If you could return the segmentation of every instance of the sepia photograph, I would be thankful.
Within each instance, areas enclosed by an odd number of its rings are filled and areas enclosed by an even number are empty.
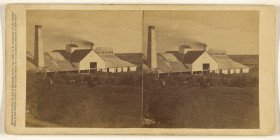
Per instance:
[[[26,125],[30,127],[135,127],[191,128],[259,128],[258,83],[258,12],[250,11],[133,11],[27,11],[27,84]],[[142,71],[143,73],[143,96],[142,93]],[[133,18],[133,22],[127,22]],[[118,20],[114,17],[118,15]]]
[[[6,91],[5,118],[5,128],[8,134],[90,134],[176,135],[272,135],[275,131],[276,123],[275,99],[276,95],[275,76],[276,49],[275,44],[275,8],[270,6],[194,5],[79,5],[51,4],[47,5],[25,4],[13,4],[6,7],[6,43],[5,58],[6,71],[5,83]]]
[[[143,44],[143,53],[145,54],[143,58],[143,98],[144,116],[147,121],[144,127],[173,128],[259,128],[259,108],[258,69],[259,27],[259,13],[255,11],[144,11]]]
[[[91,127],[108,128],[121,127],[141,127],[142,105],[142,38],[142,28],[142,11],[50,11],[35,11],[31,10],[26,12],[27,24],[27,40],[26,65],[27,69],[26,88],[26,127]]]

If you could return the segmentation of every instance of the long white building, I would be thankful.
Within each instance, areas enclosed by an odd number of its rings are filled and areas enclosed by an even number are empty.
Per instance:
[[[209,49],[207,52],[207,45],[203,43],[196,43],[186,44],[179,46],[178,51],[166,51],[165,55],[156,52],[156,30],[154,26],[149,26],[148,29],[147,55],[147,59],[143,59],[145,63],[151,71],[155,71],[159,73],[184,73],[186,72],[194,74],[212,73],[223,74],[246,73],[250,71],[249,67],[239,63],[233,60],[227,56],[226,51],[217,49]],[[178,59],[163,59],[166,54],[169,54],[168,57],[171,58],[173,57]],[[168,68],[169,66],[169,70],[165,70]]]
[[[35,72],[42,71],[49,73],[54,72],[69,72],[90,73],[94,73],[98,71],[100,72],[113,73],[128,72],[133,71],[131,72],[137,71],[137,65],[131,63],[121,59],[115,55],[112,48],[103,47],[99,47],[95,49],[91,45],[88,49],[81,48],[76,44],[67,44],[64,50],[55,50],[52,52],[44,52],[43,48],[42,27],[43,26],[37,25],[35,27],[35,34],[34,57],[29,51],[27,54],[27,70]]]

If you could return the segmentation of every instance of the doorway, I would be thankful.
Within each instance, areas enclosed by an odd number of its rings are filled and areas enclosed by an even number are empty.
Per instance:
[[[96,73],[97,69],[97,62],[90,62],[90,73]]]

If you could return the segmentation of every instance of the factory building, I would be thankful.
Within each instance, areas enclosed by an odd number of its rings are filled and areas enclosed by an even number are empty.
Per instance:
[[[149,26],[148,29],[147,57],[148,58],[143,60],[151,72],[152,71],[160,73],[185,73],[200,74],[211,73],[224,74],[245,73],[249,73],[249,67],[234,61],[226,55],[226,53],[224,50],[210,49],[207,52],[207,45],[203,43],[197,42],[193,42],[179,46],[178,51],[168,51],[165,53],[156,53],[156,32],[154,26]]]
[[[245,73],[249,72],[250,68],[233,60],[227,56],[226,51],[218,49],[212,49],[206,50],[207,45],[203,43],[191,43],[187,45],[185,44],[179,46],[178,51],[168,51],[164,53],[157,53],[156,34],[156,30],[154,26],[149,26],[148,29],[147,56],[140,53],[123,53],[115,54],[113,49],[109,47],[98,47],[94,49],[94,44],[93,43],[87,48],[81,48],[76,44],[67,44],[63,50],[55,50],[51,52],[44,52],[43,50],[42,25],[35,25],[35,34],[34,55],[27,51],[27,70],[33,72],[43,71],[48,73],[65,72],[94,73],[98,71],[108,73],[117,73],[143,70],[144,72],[167,73],[187,73],[198,74],[213,73],[224,74]]]
[[[29,52],[27,52],[27,70],[32,72],[36,72],[43,71],[47,73],[68,72],[90,73],[94,73],[98,71],[100,72],[113,73],[128,72],[132,72],[137,71],[137,65],[131,63],[121,59],[115,55],[112,48],[103,47],[99,47],[95,49],[93,47],[93,43],[87,48],[81,48],[76,44],[68,44],[65,46],[65,50],[55,50],[51,52],[44,52],[43,50],[42,25],[35,25],[35,37],[34,52],[34,56]]]

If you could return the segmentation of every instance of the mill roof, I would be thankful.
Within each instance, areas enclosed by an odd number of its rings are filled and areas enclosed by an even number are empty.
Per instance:
[[[212,56],[218,63],[218,68],[221,69],[234,69],[245,68],[249,68],[249,67],[235,61],[234,61],[226,55],[214,55]]]
[[[34,73],[41,71],[31,62],[32,61],[27,60],[26,67],[27,71]]]
[[[49,72],[64,71],[73,71],[77,70],[72,64],[63,57],[60,53],[56,52],[45,52],[44,55],[45,69],[44,67],[45,71]]]
[[[137,65],[138,66],[142,66],[143,62],[142,59],[143,61],[143,54],[141,53],[115,53],[115,55],[121,59],[133,64]]]
[[[189,70],[176,58],[173,54],[167,53],[158,53],[157,56],[157,61],[158,65],[157,70],[160,72],[165,73],[169,73],[184,72],[188,72]]]
[[[184,55],[183,62],[185,64],[191,64],[205,52],[206,51],[189,51]]]
[[[184,55],[180,53],[178,52],[180,51],[167,51],[164,53],[170,53],[174,55],[178,60],[182,62],[183,58]]]
[[[52,52],[57,52],[61,54],[65,59],[69,61],[71,56],[71,53],[70,53],[65,50],[55,50]]]
[[[157,66],[156,70],[160,73],[173,73],[182,72],[186,72],[191,71],[185,67],[182,62],[179,61],[173,54],[169,53],[157,53]],[[143,60],[144,64],[143,65],[143,69],[147,72],[151,72],[150,68],[146,65],[147,61],[145,58],[146,57],[142,57],[144,58]]]
[[[78,63],[92,51],[94,50],[91,49],[79,49],[81,50],[76,50],[73,52],[72,53],[70,59],[71,64],[72,62],[76,63],[74,62]]]
[[[117,55],[111,54],[107,54],[109,55],[100,55],[101,58],[105,60],[105,67],[108,68],[113,68],[128,67],[132,67],[137,66],[133,64],[123,60],[116,56]]]

